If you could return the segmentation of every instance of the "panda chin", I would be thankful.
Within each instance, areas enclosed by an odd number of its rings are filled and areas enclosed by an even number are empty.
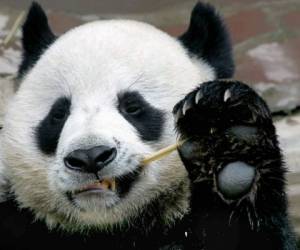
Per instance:
[[[79,188],[72,191],[67,191],[66,195],[68,199],[72,204],[77,206],[82,207],[83,203],[86,202],[91,203],[92,200],[99,200],[93,202],[95,206],[104,206],[107,208],[111,207],[120,201],[120,199],[126,196],[130,191],[134,184],[138,179],[139,176],[142,171],[142,166],[138,166],[135,171],[129,173],[124,175],[113,178],[107,179],[102,179],[100,178],[91,183],[89,183]]]

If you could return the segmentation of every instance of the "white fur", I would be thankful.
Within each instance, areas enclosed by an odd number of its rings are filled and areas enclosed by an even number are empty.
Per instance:
[[[5,165],[4,166],[3,160],[1,146],[0,149],[0,202],[4,202],[7,198],[7,194],[9,190],[9,188]],[[0,134],[0,140],[1,138],[1,132]]]
[[[145,169],[140,179],[125,198],[121,199],[114,193],[107,193],[103,199],[93,200],[77,199],[78,206],[87,209],[87,213],[73,207],[63,194],[66,191],[76,189],[92,180],[92,176],[83,176],[67,170],[63,164],[63,158],[74,149],[90,147],[103,144],[115,146],[115,139],[121,142],[118,155],[124,154],[123,158],[117,157],[106,173],[107,177],[120,176],[134,170],[144,156],[161,148],[175,142],[174,126],[171,111],[174,105],[199,83],[216,78],[213,69],[200,59],[190,58],[184,48],[175,39],[147,24],[124,20],[99,21],[81,26],[72,30],[61,37],[45,52],[32,70],[25,77],[19,90],[9,108],[5,119],[2,144],[6,162],[8,166],[7,171],[13,190],[22,206],[32,208],[39,217],[46,218],[50,226],[59,223],[63,226],[90,225],[103,226],[121,222],[125,218],[129,218],[163,191],[170,190],[184,180],[186,197],[178,199],[178,208],[172,208],[167,216],[173,219],[180,216],[188,210],[188,184],[186,172],[176,153],[166,159],[152,164]],[[167,118],[162,137],[158,142],[145,143],[140,139],[135,128],[123,118],[116,108],[117,94],[126,90],[137,90],[152,105],[166,112]],[[55,156],[44,156],[37,147],[35,139],[35,128],[48,112],[55,100],[62,96],[70,97],[72,102],[71,113],[63,129]],[[126,162],[131,158],[131,164]]]

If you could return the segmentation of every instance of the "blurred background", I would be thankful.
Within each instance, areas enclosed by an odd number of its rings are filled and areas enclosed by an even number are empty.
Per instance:
[[[288,192],[290,200],[292,219],[300,236],[300,0],[206,0],[211,4],[215,5],[224,18],[232,36],[236,66],[235,78],[239,79],[252,85],[267,101],[275,115],[276,125],[289,170],[288,177]],[[174,36],[180,35],[187,27],[191,10],[197,1],[191,0],[118,0],[39,0],[38,2],[47,10],[51,27],[57,34],[61,34],[73,27],[90,21],[111,18],[123,18],[144,21],[150,23]],[[20,60],[20,31],[18,31],[6,47],[0,46],[0,125],[7,100],[12,96],[16,87],[13,80]],[[0,0],[0,44],[7,36],[12,28],[14,23],[22,11],[26,11],[30,5],[31,0]]]

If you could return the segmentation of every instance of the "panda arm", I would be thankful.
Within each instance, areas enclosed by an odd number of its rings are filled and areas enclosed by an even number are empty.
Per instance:
[[[274,127],[268,107],[265,103],[251,88],[241,82],[217,81],[202,83],[198,88],[190,93],[174,107],[174,114],[180,136],[186,141],[179,149],[180,156],[188,172],[191,182],[192,195],[191,202],[192,230],[195,237],[203,244],[205,249],[276,249],[296,249],[295,238],[289,224],[287,212],[287,199],[285,191],[285,170]]]

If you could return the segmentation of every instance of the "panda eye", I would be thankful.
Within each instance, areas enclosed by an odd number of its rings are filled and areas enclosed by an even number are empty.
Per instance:
[[[45,117],[41,120],[39,124],[36,128],[36,134],[37,144],[40,150],[44,153],[50,155],[55,153],[61,132],[70,114],[71,103],[71,99],[64,97],[60,97],[52,104],[51,108]]]
[[[140,117],[140,116],[147,107],[144,100],[141,95],[140,95],[136,92],[124,92],[118,95],[118,108],[120,112],[124,115],[129,117],[136,118]]]
[[[63,98],[59,100],[54,104],[50,113],[51,121],[53,124],[60,123],[58,122],[64,121],[69,114],[70,103],[69,100]]]
[[[159,139],[163,130],[164,120],[164,112],[161,110],[152,106],[138,91],[126,91],[118,94],[118,102],[116,103],[118,110],[123,117],[135,128],[140,135],[141,139],[147,141],[154,141]]]
[[[124,109],[124,111],[128,114],[133,115],[137,115],[141,113],[142,112],[142,108],[141,105],[135,103],[133,104],[128,104]]]
[[[52,120],[55,122],[59,121],[64,120],[64,119],[66,116],[66,110],[60,109],[56,110],[55,110],[52,115]]]

